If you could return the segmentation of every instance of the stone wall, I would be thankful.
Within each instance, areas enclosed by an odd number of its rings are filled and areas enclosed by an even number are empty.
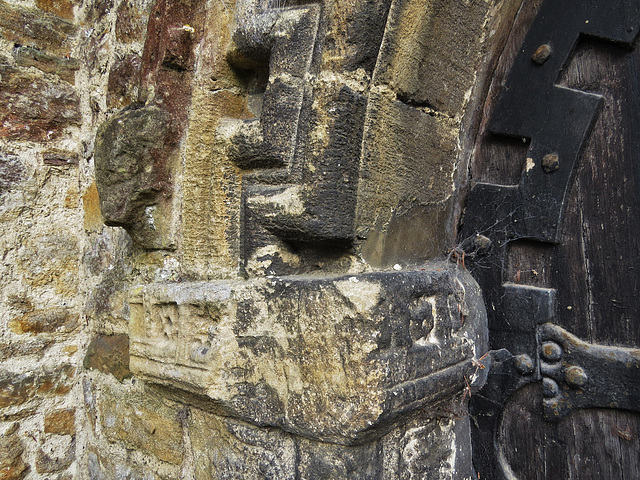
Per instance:
[[[455,243],[458,212],[466,180],[469,151],[489,71],[520,2],[481,0],[328,1],[280,17],[268,55],[247,34],[262,28],[250,1],[214,0],[0,0],[0,279],[0,479],[57,479],[354,478],[409,478],[453,478],[456,467],[437,463],[453,454],[415,446],[443,428],[462,452],[467,444],[461,425],[446,426],[464,412],[467,391],[455,397],[462,409],[441,413],[439,422],[417,416],[376,442],[349,447],[315,443],[274,426],[260,428],[197,405],[129,371],[130,291],[138,285],[298,274],[353,275],[380,270],[410,270],[446,255]],[[274,171],[290,160],[302,170],[294,174],[299,189],[273,187],[275,180],[254,173],[255,139],[246,121],[261,116],[274,130],[263,129],[258,147]],[[298,105],[296,127],[303,140],[287,143],[290,105]],[[380,465],[361,472],[362,458],[380,458]],[[240,226],[247,214],[258,219],[249,233]],[[274,2],[258,2],[268,19]],[[122,163],[101,170],[100,159]],[[294,59],[309,58],[298,73]],[[417,460],[428,470],[411,471]],[[312,218],[297,213],[299,204]]]
[[[33,1],[0,2],[0,221],[2,225],[1,245],[0,344],[0,479],[57,479],[90,478],[89,460],[96,417],[90,418],[84,399],[91,395],[90,385],[117,383],[128,375],[126,304],[117,282],[123,282],[126,256],[131,244],[124,233],[103,226],[94,179],[92,155],[96,126],[137,96],[136,69],[139,64],[151,2],[92,2],[39,0]],[[92,368],[114,372],[107,374],[93,373]],[[113,355],[122,355],[120,364],[114,364]],[[113,358],[105,361],[105,351]]]

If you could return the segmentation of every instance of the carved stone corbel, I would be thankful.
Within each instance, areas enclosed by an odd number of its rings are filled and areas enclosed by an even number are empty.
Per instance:
[[[278,427],[295,435],[316,441],[349,446],[375,443],[412,417],[441,417],[443,409],[464,417],[465,399],[484,382],[478,360],[487,350],[486,314],[479,289],[465,270],[446,264],[436,264],[419,271],[370,273],[351,276],[258,278],[247,281],[226,281],[143,285],[131,293],[130,368],[141,379],[168,387],[179,400],[222,415],[235,417],[258,427]],[[470,464],[459,463],[455,468],[471,470]]]

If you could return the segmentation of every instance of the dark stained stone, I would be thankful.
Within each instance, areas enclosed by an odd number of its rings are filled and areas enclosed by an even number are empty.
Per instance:
[[[0,154],[0,199],[7,192],[12,189],[14,185],[18,184],[25,180],[27,175],[26,168],[18,156],[9,154]]]
[[[0,372],[0,408],[19,405],[38,397],[53,395],[63,395],[69,392],[72,386],[76,371],[75,367],[71,365],[61,365],[50,371],[43,370],[16,375],[10,372]]]
[[[123,333],[118,335],[99,335],[93,338],[88,348],[84,361],[84,367],[88,369],[95,369],[107,373],[112,373],[120,382],[132,374],[129,369],[129,337]]]
[[[170,116],[164,109],[156,106],[133,105],[123,110],[103,124],[98,131],[95,150],[96,180],[102,214],[107,225],[124,227],[136,243],[152,248],[159,248],[163,242],[158,238],[161,234],[159,226],[153,223],[154,218],[149,211],[162,202],[166,203],[172,192],[168,162],[175,138],[168,135],[170,124]]]
[[[47,165],[56,166],[78,165],[78,157],[76,153],[62,150],[58,149],[53,149],[47,151],[43,153],[43,163]]]
[[[124,107],[136,101],[137,99],[138,88],[140,84],[141,60],[140,56],[133,54],[121,59],[117,59],[114,64],[109,73],[107,99],[107,103],[109,107]]]
[[[141,9],[133,2],[128,1],[121,3],[117,11],[116,30],[116,37],[119,42],[132,42],[144,38],[149,12]]]

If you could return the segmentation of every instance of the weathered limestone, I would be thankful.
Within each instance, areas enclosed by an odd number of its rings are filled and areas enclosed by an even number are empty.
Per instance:
[[[96,144],[96,177],[102,214],[107,225],[120,226],[125,227],[135,241],[150,248],[168,248],[171,244],[171,236],[170,225],[164,225],[170,217],[170,202],[167,206],[171,196],[170,173],[162,160],[170,142],[169,131],[170,115],[163,109],[153,106],[135,105],[113,117],[99,128]]]
[[[466,400],[482,379],[477,361],[487,347],[477,288],[462,268],[441,262],[455,238],[455,210],[466,173],[466,133],[482,84],[483,58],[500,47],[502,11],[512,15],[519,2],[423,0],[286,1],[266,0],[0,0],[0,217],[4,231],[0,238],[0,477],[41,480],[138,478],[153,479],[271,478],[322,479],[468,478],[471,474]]]
[[[404,415],[454,397],[472,384],[477,370],[473,363],[487,350],[484,307],[476,285],[467,274],[443,264],[428,270],[409,272],[387,272],[337,277],[288,277],[242,281],[145,285],[131,297],[131,367],[135,375],[209,399],[195,402],[203,407],[259,425],[278,426],[290,432],[328,442],[352,444],[377,435]]]
[[[8,480],[20,480],[24,478],[29,471],[29,467],[24,461],[22,455],[24,451],[24,446],[17,434],[19,424],[13,423],[4,433],[0,439],[0,472],[1,478]]]
[[[308,4],[276,8],[269,2],[241,0],[234,5],[213,5],[204,24],[184,21],[183,7],[202,8],[201,2],[177,2],[167,12],[162,1],[153,10],[169,17],[152,22],[141,63],[140,108],[131,96],[132,87],[115,73],[109,80],[118,101],[133,103],[102,126],[96,141],[97,187],[106,223],[125,227],[139,248],[176,251],[177,269],[160,281],[145,281],[130,293],[130,366],[133,377],[162,387],[158,392],[173,403],[186,405],[190,414],[169,411],[165,417],[183,418],[185,457],[168,461],[165,450],[152,452],[160,461],[181,464],[199,478],[259,478],[263,473],[280,478],[401,478],[460,478],[471,475],[467,417],[457,418],[473,388],[483,382],[478,359],[487,351],[485,313],[477,287],[462,267],[423,262],[443,253],[453,237],[454,194],[460,186],[456,175],[463,115],[474,83],[488,12],[486,3],[454,7],[447,2],[402,1]],[[432,48],[452,31],[466,38],[443,57]],[[144,436],[134,431],[110,438],[145,450]],[[168,127],[178,110],[192,104],[186,130]],[[124,73],[136,69],[133,57],[118,64]],[[194,81],[194,87],[175,84],[176,74]],[[444,76],[447,54],[456,67]],[[176,149],[183,148],[184,162],[177,162]],[[423,84],[440,81],[436,90]],[[175,136],[184,134],[181,148]]]
[[[192,416],[189,422],[191,429],[191,443],[194,450],[195,478],[201,480],[212,478],[275,478],[289,480],[300,478],[319,479],[349,479],[360,480],[380,478],[389,479],[461,479],[471,478],[468,466],[470,459],[468,427],[468,417],[460,416],[460,410],[439,412],[445,420],[435,420],[427,415],[416,417],[392,432],[375,441],[349,446],[319,442],[291,435],[279,429],[260,428],[229,418],[216,416],[200,410],[192,410]]]

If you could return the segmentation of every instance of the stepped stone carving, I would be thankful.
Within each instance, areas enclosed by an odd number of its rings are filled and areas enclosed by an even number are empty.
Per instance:
[[[427,0],[359,0],[350,3],[294,1],[283,6],[267,0],[242,0],[217,5],[200,28],[188,8],[204,8],[204,1],[185,0],[155,7],[164,16],[153,15],[142,64],[144,90],[139,103],[117,114],[100,129],[96,145],[96,165],[102,212],[108,224],[124,226],[142,251],[161,250],[181,265],[171,282],[144,283],[132,289],[129,300],[131,373],[192,410],[190,441],[202,447],[195,461],[198,478],[368,478],[468,478],[472,473],[466,400],[484,381],[479,360],[487,350],[486,314],[477,285],[462,266],[434,260],[453,238],[451,216],[458,187],[456,142],[462,128],[461,116],[475,76],[449,72],[450,90],[430,92],[421,84],[436,61],[421,39],[439,21],[478,40],[488,9],[459,4],[434,9]],[[477,61],[481,49],[472,42],[468,57]],[[179,90],[180,102],[172,103],[169,87]],[[407,55],[423,60],[408,66]],[[188,120],[179,112],[190,104]]]

